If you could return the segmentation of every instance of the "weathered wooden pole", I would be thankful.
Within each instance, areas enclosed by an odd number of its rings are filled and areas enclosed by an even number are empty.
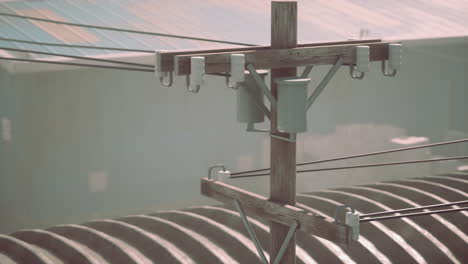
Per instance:
[[[270,162],[271,169],[270,188],[270,199],[273,201],[295,205],[296,201],[296,143],[283,140],[277,138],[271,137]],[[284,49],[297,47],[297,1],[281,1],[275,0],[271,2],[271,47],[274,49]],[[273,261],[277,255],[281,245],[289,229],[289,226],[273,222],[270,225],[271,234],[270,251],[270,260]],[[282,77],[289,77],[296,76],[297,71],[296,68],[271,69],[271,90],[274,97],[277,98],[278,93],[275,79]],[[296,242],[295,234],[290,242],[281,262],[285,264],[290,264],[295,263],[296,254],[295,250]],[[271,114],[271,130],[276,134],[287,136],[287,134],[277,132],[277,113],[276,109],[272,109]]]

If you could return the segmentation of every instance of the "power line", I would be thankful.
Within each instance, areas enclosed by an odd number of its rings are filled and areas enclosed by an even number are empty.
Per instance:
[[[376,217],[370,218],[360,219],[359,223],[375,221],[380,221],[385,220],[402,218],[407,217],[412,217],[425,215],[438,214],[448,213],[461,211],[468,210],[468,207],[464,207],[460,208],[457,208],[440,210],[423,212],[411,213],[399,215],[389,216]]]
[[[441,161],[458,160],[468,159],[468,156],[460,156],[458,157],[453,157],[433,159],[421,160],[416,160],[397,162],[383,163],[379,163],[359,165],[352,166],[336,167],[316,169],[302,170],[297,170],[297,173],[315,172],[324,171],[335,170],[352,169],[361,168],[376,167],[383,166],[400,165],[420,163],[431,162]],[[268,176],[271,174],[269,173],[261,173],[259,174],[238,175],[232,176],[229,178],[245,178],[249,177]]]
[[[314,161],[301,163],[296,164],[296,166],[303,166],[307,165],[323,163],[328,162],[343,160],[355,158],[371,156],[391,153],[405,151],[418,149],[439,146],[459,143],[468,142],[468,139],[460,139],[462,140],[457,140],[441,142],[437,143],[423,145],[411,147],[401,148],[390,150],[386,150],[377,152],[373,152],[362,154],[341,157],[321,160]],[[257,172],[266,171],[271,168],[264,168],[262,169],[250,170],[246,171],[238,172],[230,174],[233,176],[250,173]]]
[[[91,49],[102,50],[112,50],[119,51],[134,52],[149,53],[153,53],[156,51],[152,50],[133,49],[127,48],[106,47],[100,46],[93,46],[81,45],[71,44],[55,43],[41,42],[39,41],[25,40],[8,38],[0,37],[0,40],[5,41],[15,42],[22,43],[37,45],[52,46],[60,47],[75,48]]]
[[[316,169],[302,170],[298,170],[298,173],[313,172],[323,171],[334,170],[339,170],[348,169],[361,168],[376,167],[383,166],[400,165],[411,164],[422,163],[440,161],[459,160],[468,159],[468,156],[461,156],[457,157],[453,157],[443,158],[433,159],[419,160],[415,160],[399,162],[380,163],[370,164],[361,165],[349,166],[340,167],[326,168]]]
[[[429,205],[410,208],[400,209],[388,211],[378,212],[377,213],[361,214],[360,217],[372,217],[384,215],[389,214],[393,214],[418,210],[436,208],[451,206],[457,205],[464,204],[468,203],[468,200],[464,200],[462,201],[454,202],[438,204]]]
[[[62,54],[46,52],[29,50],[12,48],[2,47],[0,47],[0,50],[4,50],[20,52],[34,53],[39,54],[64,57],[79,59],[86,60],[103,62],[110,63],[127,65],[143,67],[154,68],[154,65],[136,63],[120,61],[104,59],[87,57],[82,56],[78,56]]]
[[[0,57],[0,60],[21,61],[25,62],[42,63],[49,64],[66,65],[70,66],[87,67],[101,68],[110,69],[124,70],[133,71],[149,72],[153,72],[155,71],[147,69],[139,68],[126,67],[110,66],[104,65],[84,64],[79,63],[61,62],[49,61],[43,60],[12,58],[4,57]]]
[[[7,16],[17,18],[26,19],[44,22],[49,23],[53,23],[63,25],[97,29],[114,31],[130,33],[167,37],[185,39],[201,41],[220,43],[227,44],[246,46],[256,46],[258,45],[236,42],[210,39],[180,35],[169,34],[152,32],[136,30],[128,29],[124,29],[104,26],[76,23],[61,21],[42,18],[14,14],[8,13],[0,12],[0,16]]]

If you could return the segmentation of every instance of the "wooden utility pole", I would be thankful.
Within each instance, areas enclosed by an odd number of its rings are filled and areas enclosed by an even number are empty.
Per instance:
[[[270,155],[271,176],[270,181],[270,200],[295,206],[296,200],[296,143],[270,137],[271,142]],[[271,49],[288,49],[297,47],[297,1],[279,1],[275,0],[271,2]],[[270,226],[271,237],[270,246],[270,259],[274,261],[290,226],[271,221]],[[295,77],[297,73],[296,67],[290,68],[271,69],[271,91],[274,97],[277,98],[278,92],[275,80],[282,77]],[[291,264],[295,263],[296,255],[295,249],[296,245],[296,239],[294,234],[280,263]],[[276,109],[272,109],[271,114],[271,131],[277,134],[277,113]],[[282,132],[281,136],[286,136]]]
[[[257,89],[262,89],[271,102],[271,110],[261,103],[260,107],[266,116],[270,116],[271,125],[270,172],[270,197],[265,197],[213,179],[209,176],[201,180],[201,194],[226,203],[235,204],[240,214],[243,223],[258,251],[259,256],[263,263],[267,262],[262,248],[246,216],[246,212],[253,215],[270,221],[271,242],[270,247],[270,262],[275,263],[292,264],[296,262],[296,240],[294,235],[297,230],[344,245],[348,245],[359,236],[359,215],[351,215],[350,224],[332,219],[327,219],[295,206],[296,202],[296,147],[295,136],[277,131],[278,119],[276,105],[287,97],[278,98],[278,87],[275,81],[281,78],[298,76],[296,67],[312,65],[334,65],[320,83],[317,89],[323,89],[341,65],[357,65],[357,50],[368,51],[368,61],[384,62],[389,59],[390,44],[399,44],[377,40],[346,41],[322,43],[297,44],[297,15],[298,9],[296,0],[283,1],[279,0],[271,0],[271,46],[261,46],[221,49],[157,52],[155,69],[158,77],[165,73],[171,74],[167,86],[172,84],[172,73],[182,76],[189,76],[192,72],[192,61],[194,57],[204,57],[204,74],[220,74],[232,72],[233,63],[231,59],[232,55],[244,55],[244,66],[256,77]],[[256,69],[271,69],[271,93],[258,75],[254,74]],[[246,172],[230,178],[238,178],[254,175],[241,175]],[[293,129],[286,127],[285,131],[303,131],[300,129]],[[311,96],[307,101],[307,106],[315,98]],[[236,70],[242,71],[242,65],[238,64]],[[293,109],[280,109],[284,113]],[[284,103],[279,106],[287,106],[291,103]],[[288,86],[280,88],[296,89]],[[359,78],[353,74],[353,78]]]

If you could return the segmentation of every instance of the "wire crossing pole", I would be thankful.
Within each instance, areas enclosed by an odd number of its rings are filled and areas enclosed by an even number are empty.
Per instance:
[[[288,204],[295,205],[296,201],[296,143],[270,137],[270,163],[271,167],[270,190],[270,200]],[[271,49],[280,49],[293,48],[297,47],[297,1],[281,1],[275,0],[271,2]],[[288,232],[290,227],[279,223],[271,222],[270,225],[271,238],[270,245],[270,261],[275,259]],[[297,72],[296,68],[291,68],[271,69],[271,91],[276,100],[278,94],[277,87],[274,80],[281,77],[289,77],[296,76]],[[296,257],[295,247],[297,242],[294,234],[280,263],[285,264],[294,264]],[[271,117],[271,131],[278,135],[287,136],[287,134],[277,132],[277,111],[276,107],[272,106]]]

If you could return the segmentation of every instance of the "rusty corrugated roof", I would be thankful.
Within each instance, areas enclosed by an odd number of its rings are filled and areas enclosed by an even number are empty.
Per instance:
[[[125,0],[90,0],[86,1],[60,0],[47,0],[43,1],[21,1],[0,3],[0,12],[6,12],[72,22],[142,30],[181,35],[267,45],[270,40],[270,0],[258,0],[254,1],[242,0],[231,1],[209,0],[141,0],[137,1]],[[378,1],[366,0],[299,0],[299,43],[362,38],[400,39],[441,37],[459,35],[468,35],[468,1],[462,0],[399,0],[382,0]],[[191,40],[163,37],[159,37],[58,25],[9,17],[0,17],[0,33],[1,37],[70,44],[80,44],[129,48],[163,50],[225,47],[229,45]],[[0,41],[0,46],[15,47],[76,55],[95,55],[112,52],[56,47],[49,47]]]

